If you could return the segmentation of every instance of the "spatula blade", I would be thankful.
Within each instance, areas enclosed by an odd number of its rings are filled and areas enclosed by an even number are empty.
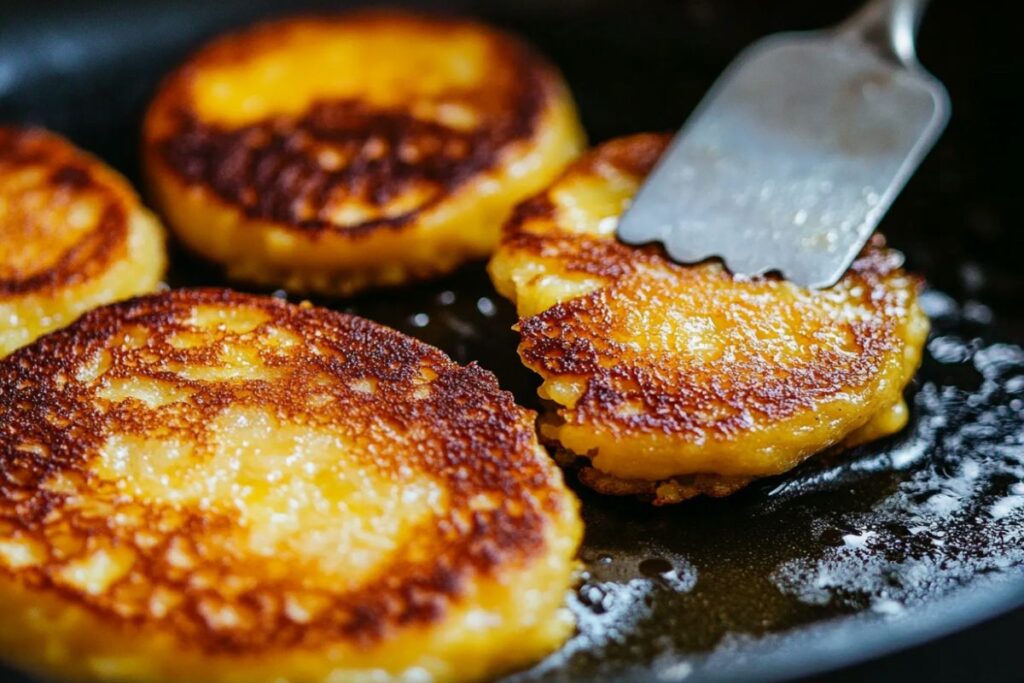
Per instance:
[[[880,56],[866,45],[830,32],[773,35],[749,47],[725,72],[677,136],[620,221],[617,235],[627,243],[663,242],[670,257],[687,264],[718,256],[734,274],[750,276],[773,270],[804,286],[825,287],[834,284],[851,264],[890,205],[941,132],[949,116],[949,98],[940,82],[918,67],[906,67]]]

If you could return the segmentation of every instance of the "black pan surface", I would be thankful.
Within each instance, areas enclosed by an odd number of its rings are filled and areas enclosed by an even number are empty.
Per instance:
[[[951,90],[955,112],[950,129],[882,224],[890,240],[933,285],[923,298],[934,325],[924,365],[909,393],[914,417],[904,434],[847,453],[813,459],[786,476],[765,480],[725,501],[702,500],[661,510],[580,490],[587,527],[584,581],[571,601],[580,629],[558,654],[507,681],[734,680],[789,678],[827,670],[950,633],[1024,604],[1024,310],[1020,303],[1024,213],[1017,198],[1018,162],[1024,152],[1012,90],[1024,74],[1014,22],[996,11],[950,1],[934,5],[921,34],[921,58]],[[678,126],[727,61],[743,46],[765,33],[827,25],[853,8],[850,2],[783,1],[509,0],[476,3],[467,1],[424,4],[479,16],[524,34],[561,65],[574,91],[592,140]],[[159,78],[197,44],[219,31],[298,7],[283,1],[11,2],[0,3],[0,121],[41,124],[62,132],[137,180],[140,115]],[[462,363],[474,360],[493,371],[524,405],[536,407],[536,381],[516,360],[513,309],[496,295],[479,263],[438,282],[320,303],[366,316],[436,344]],[[170,285],[225,284],[216,269],[176,251]],[[1017,663],[1021,609],[1001,653]],[[301,4],[319,10],[350,5],[338,1]]]

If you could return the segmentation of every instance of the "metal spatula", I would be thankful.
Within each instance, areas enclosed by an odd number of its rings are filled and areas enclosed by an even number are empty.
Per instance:
[[[745,50],[727,69],[679,133],[618,224],[618,238],[630,244],[661,241],[672,258],[687,264],[718,256],[734,274],[753,275],[775,270],[791,281],[811,287],[830,287],[845,272],[949,119],[949,99],[944,87],[918,64],[914,48],[915,32],[927,0],[873,0],[847,21],[828,31],[772,35]]]

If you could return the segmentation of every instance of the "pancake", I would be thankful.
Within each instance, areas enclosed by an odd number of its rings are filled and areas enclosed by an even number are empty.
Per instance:
[[[563,456],[587,458],[581,481],[605,493],[643,496],[659,504],[677,502],[696,495],[727,496],[756,478],[784,473],[809,456],[834,446],[847,447],[892,434],[906,425],[908,411],[901,394],[918,367],[929,324],[916,299],[922,281],[901,269],[902,257],[877,236],[834,288],[812,291],[774,277],[734,278],[716,261],[683,267],[669,260],[658,246],[631,247],[614,239],[616,221],[669,142],[664,135],[636,135],[604,143],[569,168],[549,189],[518,207],[488,268],[497,289],[518,305],[521,360],[544,379],[539,392],[554,408],[541,422],[541,434],[564,450]]]
[[[510,36],[476,22],[397,12],[365,11],[314,18],[291,18],[260,25],[216,40],[196,53],[164,82],[149,110],[144,127],[145,161],[153,194],[173,230],[191,250],[224,266],[229,277],[249,283],[344,296],[371,285],[393,285],[449,272],[464,261],[489,255],[512,206],[545,187],[582,148],[583,136],[570,95],[558,72],[531,48]]]
[[[162,230],[123,178],[99,161],[57,136],[39,129],[22,129],[0,126],[0,357],[33,340],[41,334],[66,325],[90,308],[154,290],[164,273],[165,259]]]
[[[533,413],[517,406],[490,373],[474,365],[458,366],[437,349],[367,320],[326,310],[222,290],[176,290],[104,307],[0,360],[0,655],[41,676],[82,680],[249,682],[472,680],[525,664],[556,648],[574,628],[563,601],[573,578],[581,528],[576,501],[535,437]]]

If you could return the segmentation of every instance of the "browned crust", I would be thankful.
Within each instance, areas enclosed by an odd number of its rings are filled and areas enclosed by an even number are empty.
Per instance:
[[[343,14],[289,19],[262,24],[221,38],[202,49],[165,81],[148,114],[145,139],[148,161],[194,187],[202,187],[249,218],[272,222],[313,237],[326,231],[343,231],[352,237],[405,226],[455,193],[459,188],[497,166],[510,146],[534,136],[544,110],[562,93],[561,79],[550,65],[527,45],[508,34],[469,20],[393,11],[358,11]],[[189,89],[193,74],[205,68],[246,59],[279,41],[289,30],[309,24],[342,25],[370,32],[381,26],[404,25],[428,36],[442,38],[453,31],[469,29],[484,36],[489,44],[488,78],[476,88],[452,90],[440,97],[478,111],[481,123],[470,130],[458,130],[435,122],[420,120],[404,109],[379,110],[355,99],[315,101],[301,116],[278,116],[233,129],[201,121],[190,100]],[[407,213],[341,226],[332,222],[323,214],[329,197],[352,197],[381,208],[410,188],[427,189],[427,198]],[[349,162],[329,170],[317,159],[316,149],[327,146]],[[171,131],[156,135],[156,119],[171,117]]]
[[[562,376],[587,378],[586,389],[571,410],[559,410],[560,418],[574,424],[589,424],[620,434],[653,433],[725,440],[762,422],[777,422],[816,405],[820,401],[866,384],[903,343],[896,332],[905,291],[892,285],[891,278],[900,274],[901,255],[885,248],[883,237],[876,235],[839,284],[851,292],[846,299],[870,311],[861,322],[842,323],[858,352],[851,354],[822,344],[808,358],[751,366],[727,356],[692,364],[677,358],[651,359],[614,340],[615,336],[629,337],[629,330],[618,329],[615,309],[678,289],[714,293],[718,283],[731,282],[731,274],[715,266],[681,266],[668,259],[660,246],[630,247],[610,237],[577,234],[560,228],[553,201],[545,193],[521,205],[505,228],[501,247],[557,263],[559,268],[602,278],[605,284],[593,292],[562,303],[520,321],[520,354],[526,364],[549,380]],[[669,142],[669,136],[646,134],[617,139],[598,147],[567,170],[565,176],[598,174],[603,166],[643,179]],[[754,282],[772,282],[779,278],[764,275]],[[912,289],[921,282],[910,277]]]
[[[859,352],[854,356],[821,346],[810,359],[789,363],[782,374],[775,367],[753,368],[737,364],[727,357],[704,362],[699,367],[644,363],[642,357],[623,363],[630,354],[626,345],[613,341],[607,333],[615,325],[610,306],[619,294],[611,287],[555,306],[542,313],[522,320],[520,353],[525,362],[549,378],[560,375],[588,377],[587,388],[573,409],[573,423],[601,424],[620,430],[728,438],[751,426],[751,411],[766,420],[777,421],[814,406],[819,400],[868,383],[897,345],[896,322],[884,311],[894,305],[892,292],[884,286],[883,279],[893,266],[892,258],[872,249],[856,262],[847,279],[864,286],[856,301],[874,312],[867,320],[847,325]],[[608,262],[593,265],[603,274],[637,266],[638,258],[627,264]],[[628,403],[643,405],[636,414],[622,415],[616,408]],[[707,273],[696,273],[679,267],[679,275],[683,280],[707,277]],[[723,280],[732,276],[721,270],[712,276]],[[662,258],[648,251],[649,258]]]
[[[0,175],[18,172],[30,167],[40,167],[46,170],[45,180],[31,188],[34,193],[46,193],[47,208],[57,210],[68,207],[79,198],[88,195],[98,197],[103,204],[99,220],[85,232],[77,242],[69,247],[49,266],[18,270],[9,265],[0,265],[0,298],[52,291],[65,286],[94,278],[125,252],[128,234],[128,215],[135,200],[134,196],[124,183],[103,168],[100,162],[74,147],[64,139],[37,128],[20,129],[0,126]],[[36,206],[29,206],[25,195],[7,196],[9,220],[0,223],[0,240],[20,240],[33,238],[25,233],[28,223],[45,214]],[[51,232],[58,227],[44,226]]]
[[[734,494],[753,481],[753,477],[731,477],[709,474],[700,474],[680,476],[658,481],[631,479],[623,479],[588,466],[580,468],[578,476],[583,484],[599,493],[606,495],[638,497],[656,506],[675,504],[699,496],[724,497]]]
[[[106,622],[159,629],[208,652],[241,653],[342,641],[371,644],[400,626],[440,621],[468,581],[526,562],[543,549],[546,520],[566,502],[559,477],[537,450],[531,413],[517,406],[509,393],[499,390],[494,376],[475,365],[460,368],[437,349],[359,317],[221,290],[178,290],[96,309],[68,328],[45,337],[0,361],[0,525],[6,534],[37,539],[49,548],[55,537],[86,544],[98,539],[135,549],[139,558],[131,574],[98,596],[68,589],[55,580],[56,561],[10,574],[37,590],[55,591],[70,604],[85,606]],[[349,592],[320,590],[329,607],[307,624],[290,620],[282,609],[282,595],[302,588],[300,567],[291,581],[261,579],[258,559],[235,556],[218,542],[238,523],[229,513],[160,504],[144,504],[138,529],[113,521],[124,503],[114,483],[99,479],[89,467],[107,433],[176,436],[203,447],[212,418],[226,405],[271,408],[279,418],[373,441],[378,447],[372,463],[385,477],[406,466],[435,478],[447,491],[451,510],[418,531],[410,545],[366,583]],[[286,351],[261,347],[261,361],[283,373],[280,379],[210,383],[190,380],[167,370],[171,366],[216,365],[216,345],[185,349],[170,346],[169,337],[188,328],[186,322],[194,305],[255,308],[266,313],[269,319],[251,333],[257,337],[270,326],[296,334],[302,342]],[[111,363],[104,377],[150,377],[192,392],[190,400],[152,409],[133,399],[115,404],[96,397],[93,386],[74,379],[83,361],[106,349]],[[198,613],[201,600],[219,600],[254,617],[243,625],[215,629]],[[159,586],[182,597],[181,605],[160,619],[119,592],[126,585],[130,595],[148,595]],[[67,505],[68,497],[43,485],[56,474],[77,484],[95,506]],[[195,567],[185,572],[168,563],[166,550],[174,543],[185,543],[198,559]],[[428,396],[413,398],[424,367],[435,374]],[[477,494],[490,494],[501,501],[493,510],[470,505]],[[142,329],[147,337],[141,345],[122,345],[126,331]],[[313,410],[307,402],[314,391],[331,393],[332,401]],[[375,394],[350,389],[351,380],[376,379]],[[156,539],[152,548],[136,545],[138,530]],[[252,581],[247,589],[229,592],[239,576]],[[214,579],[201,586],[191,582],[199,573]],[[388,433],[403,434],[410,442],[398,445]],[[373,429],[386,424],[394,433]]]

